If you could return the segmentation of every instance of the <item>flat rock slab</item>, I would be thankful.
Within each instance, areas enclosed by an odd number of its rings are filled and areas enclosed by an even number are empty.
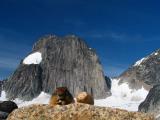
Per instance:
[[[7,119],[8,120],[154,120],[154,118],[152,115],[139,112],[129,112],[125,110],[102,107],[99,107],[86,104],[69,104],[71,105],[61,106],[58,105],[54,107],[47,105],[32,105],[27,107],[23,107],[15,110],[11,113]]]

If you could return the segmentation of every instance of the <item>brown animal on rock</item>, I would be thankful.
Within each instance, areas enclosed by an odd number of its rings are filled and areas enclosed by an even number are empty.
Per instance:
[[[78,94],[76,98],[77,102],[79,103],[83,103],[87,104],[94,105],[94,99],[93,98],[89,93],[85,92],[82,92]]]
[[[60,87],[56,88],[56,89],[54,93],[53,93],[50,100],[49,105],[53,106],[58,105],[66,105],[74,102],[74,99],[70,92],[68,91],[67,87]]]

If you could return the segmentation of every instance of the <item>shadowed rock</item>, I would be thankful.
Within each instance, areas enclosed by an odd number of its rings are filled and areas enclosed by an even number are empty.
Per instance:
[[[160,120],[160,85],[157,85],[153,87],[149,92],[149,93],[144,101],[145,102],[142,102],[139,106],[138,110],[142,112],[150,113],[154,114],[155,117],[157,117],[157,120]]]

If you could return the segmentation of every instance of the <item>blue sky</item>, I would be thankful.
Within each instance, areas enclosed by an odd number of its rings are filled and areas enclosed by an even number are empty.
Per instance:
[[[55,34],[61,36],[69,34],[75,34],[81,37],[88,43],[90,47],[94,48],[99,56],[104,69],[106,75],[111,76],[117,76],[125,70],[132,64],[139,59],[149,54],[160,47],[160,2],[157,0],[89,0],[24,0],[1,0],[0,3],[0,79],[4,78],[8,76],[15,70],[21,59],[23,59],[31,50],[32,46],[38,39],[38,38],[47,34]]]

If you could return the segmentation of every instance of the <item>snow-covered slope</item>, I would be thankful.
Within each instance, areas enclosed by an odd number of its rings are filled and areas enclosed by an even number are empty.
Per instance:
[[[137,66],[142,65],[140,64],[148,58],[143,58],[139,60],[132,66]]]
[[[19,99],[18,98],[13,101],[18,104],[19,107],[21,107],[33,104],[48,104],[49,102],[49,100],[51,96],[49,94],[42,92],[41,93],[37,98],[35,98],[31,101],[23,101]]]
[[[40,64],[41,60],[42,62],[42,57],[40,52],[36,52],[34,53],[33,53],[29,55],[23,60],[23,64],[29,64],[27,65],[32,64]]]
[[[125,83],[118,85],[118,81],[117,79],[113,79],[112,82],[112,89],[111,87],[112,96],[108,97],[109,98],[103,99],[95,100],[95,105],[98,106],[104,106],[118,108],[125,109],[131,111],[137,111],[138,109],[139,104],[144,100],[148,93],[144,88],[142,88],[138,90],[133,90],[129,89],[128,85]],[[36,98],[35,98],[31,101],[23,101],[19,99],[16,99],[13,101],[17,103],[19,107],[26,106],[32,104],[47,104],[49,102],[50,96],[50,95],[43,92],[41,92],[41,94]],[[2,97],[0,97],[0,100],[6,100],[5,96],[5,92],[3,90],[2,95]]]
[[[112,94],[111,96],[105,99],[97,100],[95,100],[95,105],[100,106],[105,106],[119,108],[125,109],[131,111],[137,111],[138,109],[139,104],[144,100],[148,93],[148,91],[147,91],[143,88],[142,88],[138,90],[134,90],[129,88],[127,84],[128,83],[124,83],[120,85],[118,85],[118,81],[117,79],[113,79],[112,82],[112,86],[111,90]]]

